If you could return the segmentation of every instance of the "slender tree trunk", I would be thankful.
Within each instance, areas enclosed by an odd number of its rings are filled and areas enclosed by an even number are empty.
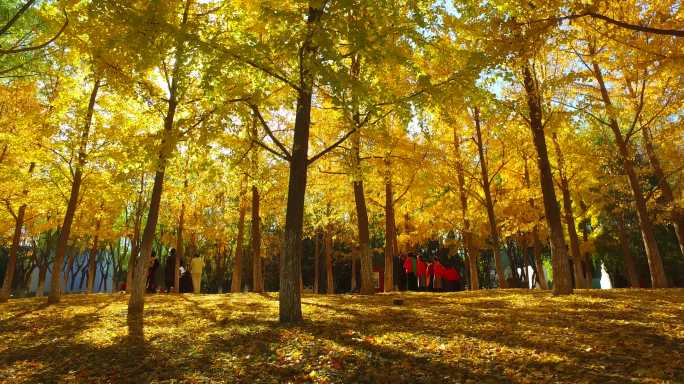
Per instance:
[[[523,234],[521,241],[522,255],[522,269],[524,278],[525,288],[528,289],[530,288],[529,267],[528,269],[529,263],[529,249],[527,240]]]
[[[353,188],[357,218],[357,224],[359,240],[359,254],[361,270],[361,279],[360,294],[373,294],[375,291],[372,278],[373,272],[373,263],[371,251],[369,246],[370,240],[368,215],[363,180],[360,174],[360,167],[361,163],[360,152],[360,133],[358,130],[361,124],[355,97],[353,97],[352,103],[354,112],[352,117],[357,130],[352,137],[352,165],[354,172]],[[357,55],[353,55],[351,65],[351,77],[358,79],[360,72],[361,58]]]
[[[563,203],[563,211],[565,220],[570,242],[571,259],[573,263],[575,288],[586,288],[586,281],[584,277],[584,272],[582,266],[582,258],[579,243],[579,238],[576,230],[568,177],[565,172],[564,157],[555,132],[552,135],[552,139],[555,149],[557,157],[560,183],[559,185],[562,193]]]
[[[95,280],[98,248],[99,233],[101,222],[99,218],[96,223],[95,233],[92,247],[89,255],[88,266],[87,288],[87,293],[92,293]]]
[[[279,317],[280,323],[289,323],[302,321],[300,280],[301,272],[302,244],[304,209],[304,202],[307,178],[309,135],[311,120],[311,107],[314,76],[312,69],[317,61],[316,55],[317,47],[313,41],[314,27],[319,21],[323,13],[323,9],[310,6],[308,11],[307,26],[309,33],[300,48],[299,62],[300,84],[298,92],[293,141],[291,153],[283,251],[281,255],[280,270]]]
[[[478,252],[472,246],[472,234],[470,230],[470,223],[468,213],[468,198],[465,183],[465,174],[463,164],[463,160],[461,152],[461,139],[457,133],[456,126],[453,130],[454,140],[454,146],[456,158],[456,166],[459,196],[461,208],[461,219],[463,223],[463,229],[462,234],[464,249],[468,260],[469,280],[469,285],[471,290],[479,290]]]
[[[319,291],[320,269],[320,243],[319,234],[315,232],[314,239],[314,274],[313,293],[318,295]]]
[[[131,288],[133,280],[133,271],[135,268],[135,262],[137,258],[139,251],[139,244],[138,240],[140,235],[139,236],[140,230],[138,225],[138,229],[134,229],[134,237],[131,241],[131,252],[128,261],[126,281],[126,292],[130,293]]]
[[[334,290],[333,261],[332,257],[333,253],[333,242],[332,237],[328,229],[324,234],[324,247],[326,267],[326,294],[334,294]]]
[[[664,200],[670,207],[671,220],[674,227],[675,232],[680,250],[680,256],[684,256],[684,215],[681,210],[675,199],[673,190],[669,183],[660,163],[659,159],[654,148],[651,133],[648,125],[644,125],[641,129],[645,149],[655,176],[656,176],[661,193]]]
[[[183,201],[181,205],[178,224],[176,240],[176,252],[174,276],[174,293],[180,293],[180,270],[181,262],[184,256],[184,242],[183,238],[185,214],[185,202]]]
[[[90,97],[85,119],[83,130],[81,134],[78,158],[75,167],[69,200],[60,233],[52,272],[50,292],[48,296],[48,303],[52,304],[60,302],[61,297],[61,282],[62,266],[66,252],[68,242],[73,221],[78,203],[83,174],[83,168],[86,162],[86,149],[90,132],[93,114],[97,96],[100,85],[100,80],[98,77],[94,82]]]
[[[163,137],[159,151],[156,171],[150,199],[149,210],[140,245],[139,253],[136,259],[129,299],[127,321],[129,338],[136,340],[144,340],[143,319],[145,284],[149,261],[151,256],[159,213],[167,162],[169,157],[175,148],[176,142],[174,136],[174,119],[177,106],[176,96],[175,98],[177,80],[176,78],[178,67],[176,65],[172,87],[172,96],[168,103],[168,108],[164,123]],[[187,23],[188,11],[190,0],[187,0],[182,23]]]
[[[260,203],[260,196],[257,188],[254,184],[252,187],[252,209],[251,232],[252,253],[253,285],[253,291],[258,293],[263,292],[262,259],[261,261],[261,240],[260,217],[259,207]]]
[[[72,249],[72,250],[71,254],[67,255],[67,267],[63,274],[63,283],[65,288],[68,288],[69,278],[73,268],[74,261],[77,255],[80,255],[80,249]]]
[[[244,254],[243,241],[244,243],[244,227],[246,211],[246,205],[240,196],[239,209],[238,232],[237,234],[235,258],[233,264],[231,288],[231,293],[239,293],[242,289],[242,261]]]
[[[464,245],[467,255],[468,260],[469,274],[470,290],[480,290],[479,279],[479,273],[478,260],[479,250],[475,248],[472,244],[471,233],[464,233]]]
[[[540,240],[537,228],[535,227],[533,230],[533,253],[537,275],[537,279],[540,286],[542,290],[548,290],[548,285],[543,265],[542,256],[542,244]]]
[[[19,249],[25,213],[27,206],[26,204],[22,204],[19,209],[15,218],[15,225],[12,242],[9,255],[9,259],[7,264],[2,287],[0,290],[0,303],[5,302],[8,300],[11,293],[12,284],[16,267],[17,255]],[[31,175],[35,166],[35,162],[31,162],[29,166],[28,175]],[[28,189],[24,189],[22,193],[23,197],[28,196]]]
[[[646,252],[650,272],[652,288],[667,288],[668,284],[662,260],[653,231],[653,224],[648,214],[646,201],[643,195],[641,187],[634,165],[629,145],[622,133],[613,112],[614,108],[610,99],[602,74],[600,66],[594,61],[593,63],[594,75],[599,85],[604,105],[610,116],[610,127],[614,134],[616,141],[622,160],[624,170],[628,177],[629,183],[632,190],[635,202],[638,220]]]
[[[541,258],[542,247],[538,231],[538,219],[535,219],[535,224],[532,231],[533,243],[533,255],[537,278],[540,287],[544,290],[548,290],[548,286]],[[531,185],[528,164],[528,160],[527,156],[524,156],[524,181],[527,188],[530,189]],[[531,196],[528,201],[528,202],[532,210],[535,211],[535,204],[534,200]]]
[[[361,268],[361,277],[360,294],[374,294],[374,288],[372,282],[372,258],[369,246],[370,240],[368,217],[367,209],[364,192],[363,181],[353,181],[353,186],[357,216],[357,225],[359,240],[359,256]]]
[[[509,239],[506,243],[506,252],[510,263],[511,275],[512,280],[515,284],[511,288],[518,288],[519,282],[522,280],[518,273],[518,265],[514,247],[513,241]]]
[[[501,247],[492,197],[487,164],[484,151],[484,144],[482,138],[480,122],[479,108],[475,107],[473,110],[476,132],[476,142],[478,149],[483,191],[485,196],[485,202],[490,230],[490,238],[491,238],[498,284],[500,288],[507,288],[506,280],[500,253]]]
[[[281,253],[280,272],[279,305],[279,319],[281,323],[290,323],[302,321],[301,300],[301,268],[304,204],[306,188],[308,161],[307,155],[308,151],[312,93],[311,88],[299,91],[295,124],[295,130],[290,165],[288,192],[283,252]]]
[[[26,208],[26,204],[22,204],[19,209],[15,221],[15,227],[11,246],[10,250],[8,264],[7,262],[2,288],[0,291],[0,302],[7,302],[11,293],[11,289],[15,271],[16,269],[17,255],[21,239],[21,234]]]
[[[624,220],[622,212],[615,215],[618,232],[618,236],[623,256],[623,261],[626,274],[631,287],[636,288],[640,287],[638,271],[635,258],[631,250],[628,239]]]
[[[149,265],[157,223],[165,173],[166,160],[167,154],[161,154],[159,159],[160,165],[156,172],[150,200],[150,206],[148,216],[143,235],[138,256],[135,265],[129,299],[127,320],[128,328],[128,336],[134,339],[143,339],[143,316],[146,275]]]
[[[530,115],[530,125],[537,154],[537,160],[540,173],[540,181],[544,204],[545,213],[551,237],[551,248],[553,271],[553,295],[572,294],[572,282],[567,255],[567,250],[563,233],[560,210],[556,197],[553,178],[550,165],[542,120],[541,97],[537,82],[533,77],[530,67],[526,64],[523,69],[524,83]]]
[[[351,254],[351,287],[352,291],[354,291],[358,288],[358,284],[356,276],[357,276],[357,254],[358,250],[353,250]]]
[[[394,243],[393,239],[395,238],[394,217],[393,207],[394,203],[392,180],[389,159],[386,157],[386,163],[385,198],[385,252],[384,283],[384,292],[392,292],[394,284],[393,272],[395,254],[394,253]]]
[[[588,251],[583,254],[583,266],[584,274],[586,282],[586,288],[591,289],[593,288],[593,283],[592,264],[590,254]],[[587,226],[587,218],[581,224],[583,238],[581,239],[585,244],[588,240],[589,232]],[[587,210],[584,204],[581,200],[580,203],[583,210]]]
[[[166,167],[168,159],[175,150],[177,142],[174,124],[175,116],[178,105],[178,94],[179,72],[185,56],[184,35],[188,22],[189,11],[192,0],[186,0],[180,28],[182,32],[177,36],[175,59],[169,86],[169,96],[167,112],[164,121],[164,127],[162,139],[158,154],[157,168],[153,185],[147,219],[140,246],[140,250],[135,267],[133,277],[133,282],[128,304],[128,312],[127,321],[129,338],[137,341],[144,340],[143,325],[144,296],[147,271],[155,236],[163,188]]]
[[[39,270],[38,283],[35,296],[38,297],[43,297],[44,293],[45,284],[48,267],[47,263],[43,264],[39,264]]]
[[[130,293],[133,280],[133,272],[135,268],[135,262],[139,253],[140,239],[143,205],[143,197],[145,181],[145,175],[144,172],[141,176],[139,193],[135,208],[134,226],[133,237],[130,239],[131,243],[131,252],[128,261],[126,283],[126,292]]]
[[[184,249],[185,249],[183,237],[185,216],[185,196],[188,186],[188,178],[187,174],[189,159],[189,154],[185,162],[184,173],[183,194],[181,197],[181,207],[179,217],[176,241],[176,252],[174,276],[174,293],[180,293],[180,270],[181,262],[185,254]],[[190,266],[187,264],[186,268]]]

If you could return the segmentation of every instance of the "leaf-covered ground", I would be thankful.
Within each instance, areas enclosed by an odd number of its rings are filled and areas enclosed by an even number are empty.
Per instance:
[[[412,293],[368,296],[336,295],[304,296],[303,305],[306,321],[298,326],[280,326],[277,322],[277,298],[276,294],[156,295],[146,297],[146,345],[134,345],[126,342],[126,295],[69,295],[57,306],[46,307],[44,299],[21,299],[0,305],[0,381],[5,382],[179,382],[201,382],[476,383],[684,383],[684,289],[666,290],[581,291],[571,297],[555,298],[548,293],[517,290],[466,292],[444,294]],[[400,307],[391,303],[399,295],[406,300]]]

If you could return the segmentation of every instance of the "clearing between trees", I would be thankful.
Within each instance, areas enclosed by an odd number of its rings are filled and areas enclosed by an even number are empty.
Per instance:
[[[19,299],[0,305],[0,382],[17,383],[40,382],[183,382],[292,382],[339,383],[362,382],[395,383],[628,383],[684,383],[684,289],[652,290],[577,290],[575,295],[554,297],[548,291],[494,290],[437,294],[412,292],[372,295],[303,295],[304,322],[291,327],[278,324],[278,299],[276,293],[208,295],[150,295],[146,297],[145,344],[127,341],[127,295],[66,295],[60,304],[48,306],[40,299]],[[403,305],[392,305],[395,298],[404,298]]]

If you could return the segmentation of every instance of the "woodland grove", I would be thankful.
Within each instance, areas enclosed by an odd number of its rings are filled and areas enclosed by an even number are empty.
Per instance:
[[[206,261],[204,288],[216,292],[278,290],[277,317],[282,324],[302,322],[302,290],[335,293],[340,262],[351,266],[351,278],[363,296],[375,293],[374,269],[382,269],[384,291],[394,291],[398,257],[435,243],[450,260],[461,260],[467,289],[539,287],[558,295],[572,295],[574,289],[592,288],[592,278],[603,268],[615,287],[670,288],[684,285],[684,9],[676,0],[494,0],[488,1],[452,0],[0,0],[0,235],[4,275],[0,301],[28,294],[31,276],[38,274],[36,297],[46,293],[48,306],[63,301],[78,255],[87,254],[85,292],[98,291],[100,265],[111,265],[110,278],[129,292],[126,322],[129,339],[144,339],[146,277],[152,252],[164,263],[171,247],[178,252],[174,287],[178,287],[180,260],[201,253]]]

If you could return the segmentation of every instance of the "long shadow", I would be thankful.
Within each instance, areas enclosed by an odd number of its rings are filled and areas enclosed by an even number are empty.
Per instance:
[[[56,313],[43,317],[41,344],[19,345],[0,351],[0,376],[17,364],[32,363],[36,365],[24,382],[131,382],[142,383],[173,380],[235,382],[307,382],[312,369],[334,382],[385,383],[518,382],[572,382],[582,375],[585,382],[624,382],[649,378],[647,373],[633,377],[633,372],[663,366],[663,359],[671,358],[670,370],[650,381],[684,382],[684,375],[675,358],[684,355],[684,347],[675,338],[664,335],[647,326],[648,312],[641,314],[630,309],[615,312],[615,318],[628,316],[639,322],[617,326],[606,323],[603,315],[613,309],[600,305],[592,312],[592,304],[573,303],[567,310],[554,303],[537,307],[511,308],[512,303],[485,295],[467,297],[470,301],[442,300],[437,297],[418,301],[419,296],[408,297],[405,309],[390,314],[391,295],[370,298],[329,297],[322,303],[305,298],[304,305],[342,313],[345,317],[328,319],[313,318],[301,324],[282,326],[275,321],[274,307],[261,304],[246,318],[218,318],[225,300],[212,302],[220,309],[205,308],[200,300],[182,296],[184,315],[209,322],[206,329],[173,327],[180,313],[164,308],[164,299],[152,304],[148,314],[163,315],[154,324],[156,332],[163,332],[162,338],[140,345],[121,338],[106,346],[78,342],[75,337],[87,325],[100,320],[99,308],[110,304],[104,303],[90,313],[63,319]],[[451,351],[440,351],[433,345],[419,345],[424,340],[443,340],[464,343],[480,341],[513,349],[514,359],[497,362],[498,356],[483,357],[483,353],[447,355]],[[388,330],[408,331],[420,339],[415,342],[396,340],[386,345],[373,340]],[[559,338],[564,330],[598,346],[595,350],[583,350],[577,340],[565,343]],[[561,361],[545,361],[527,350],[564,356]],[[12,321],[9,330],[27,334],[28,330],[19,328],[20,322]],[[355,305],[374,306],[373,311],[356,310]],[[518,376],[506,376],[505,367],[515,370]],[[551,333],[526,336],[525,332],[544,331]],[[286,351],[298,351],[299,357],[286,356]],[[649,348],[650,358],[644,357],[644,348]],[[349,329],[363,331],[350,334]],[[530,299],[542,296],[531,294]]]

